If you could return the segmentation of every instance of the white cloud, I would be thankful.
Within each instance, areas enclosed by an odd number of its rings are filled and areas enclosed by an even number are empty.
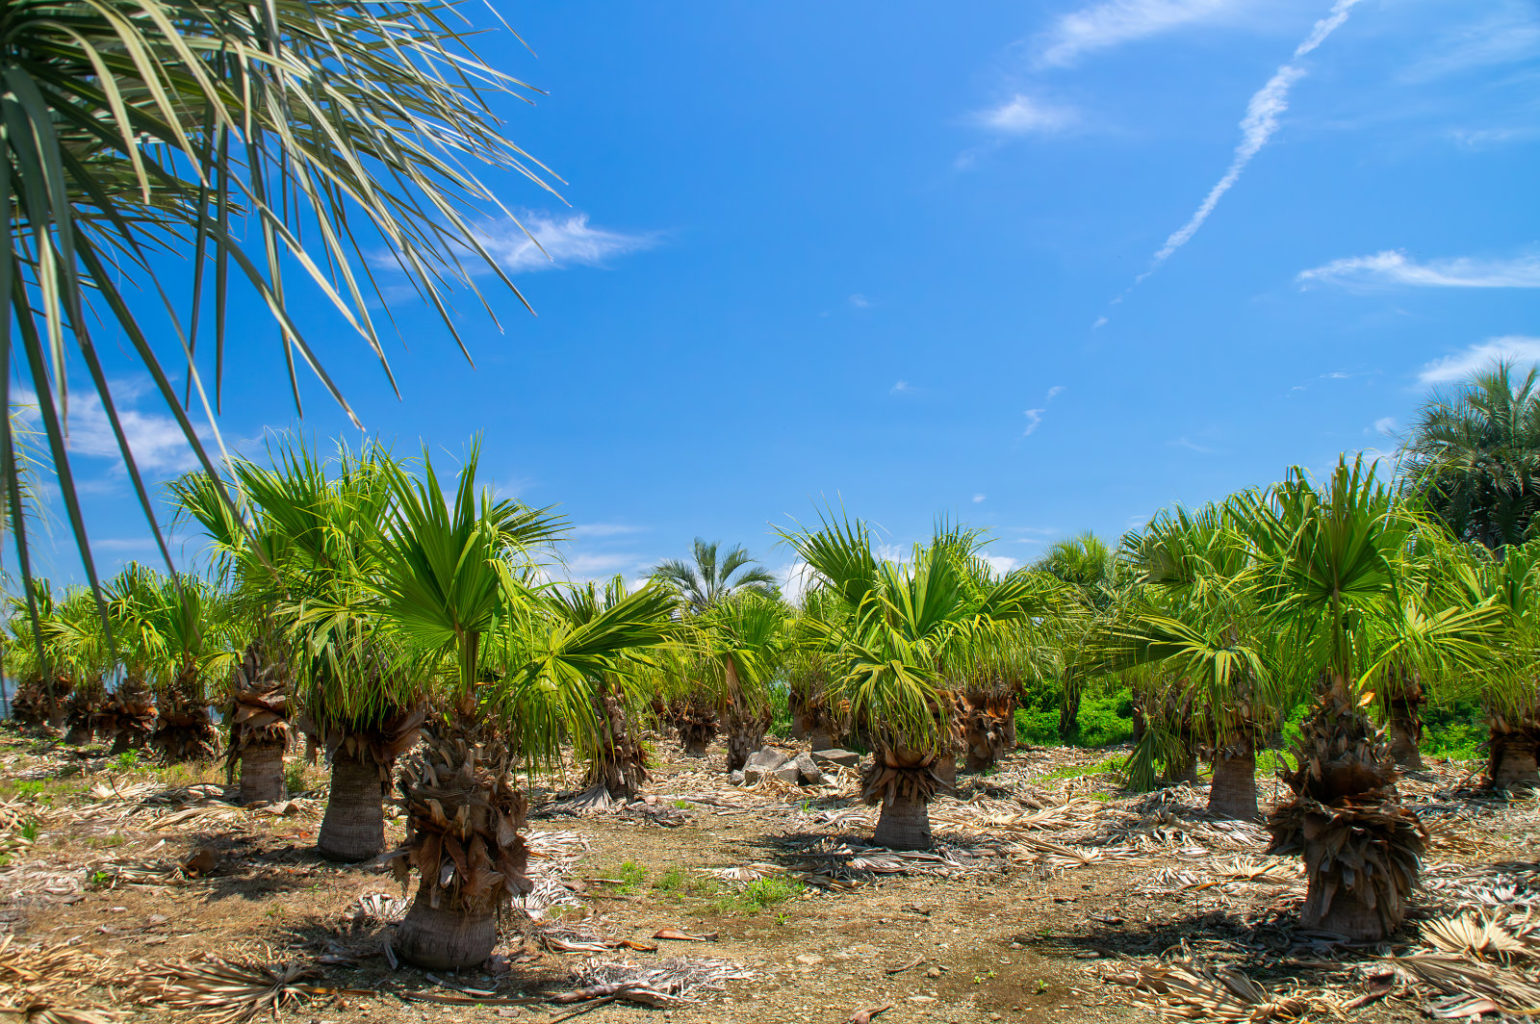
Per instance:
[[[988,496],[982,493],[977,493],[972,496],[972,503],[978,504],[984,502]]]
[[[1423,287],[1493,288],[1540,288],[1540,254],[1532,253],[1507,259],[1481,259],[1460,257],[1419,262],[1409,258],[1404,250],[1386,250],[1372,255],[1344,258],[1300,272],[1295,280],[1302,285],[1316,282],[1349,286],[1396,285]]]
[[[858,293],[848,296],[848,301],[851,306],[862,309],[867,308],[871,305],[870,301],[864,294]]]
[[[916,390],[914,387],[904,380],[898,380],[890,389],[890,395],[900,395],[912,393]]]
[[[1040,40],[1038,63],[1045,66],[1065,66],[1075,63],[1084,55],[1173,30],[1188,25],[1225,19],[1247,5],[1239,0],[1105,0],[1061,16]]]
[[[1092,329],[1095,330],[1105,326],[1109,321],[1107,316],[1101,315],[1092,323]]]
[[[997,575],[1005,575],[1021,564],[1019,560],[1009,556],[992,555],[984,554],[982,558],[993,570]]]
[[[198,462],[180,425],[171,415],[140,411],[133,406],[151,390],[148,381],[109,381],[109,385],[119,421],[140,472],[147,475],[174,475],[196,467]],[[67,450],[73,455],[114,460],[118,471],[126,473],[116,436],[101,400],[94,391],[76,390],[71,393],[64,425],[68,439]],[[20,406],[37,406],[37,394],[24,386],[13,387],[13,401]],[[197,434],[207,447],[214,441],[212,431],[195,425]],[[33,411],[24,414],[30,423],[41,425],[41,415]]]
[[[1072,108],[1036,99],[1023,94],[1016,95],[997,106],[977,113],[972,118],[979,125],[996,132],[1009,135],[1049,134],[1061,131],[1077,123],[1080,115]]]
[[[576,213],[559,219],[539,212],[524,215],[520,222],[509,219],[482,226],[476,233],[480,242],[506,272],[514,274],[577,265],[597,267],[613,257],[652,248],[658,241],[655,235],[633,235],[590,226],[588,214]]]
[[[1246,167],[1277,131],[1279,120],[1288,107],[1288,98],[1292,85],[1307,73],[1296,61],[1319,47],[1347,19],[1350,9],[1362,0],[1337,0],[1328,15],[1315,23],[1309,36],[1296,47],[1291,61],[1281,66],[1261,89],[1252,96],[1240,127],[1242,135],[1226,173],[1211,189],[1197,210],[1181,228],[1171,234],[1153,258],[1151,267],[1137,278],[1140,282],[1193,237],[1212,213],[1225,193],[1236,184]]]
[[[1428,363],[1418,372],[1418,382],[1425,387],[1464,380],[1475,373],[1486,369],[1499,360],[1523,364],[1540,364],[1540,337],[1511,335],[1492,339],[1470,346],[1465,350]]]
[[[1024,411],[1024,415],[1028,418],[1028,424],[1024,432],[1023,436],[1030,436],[1041,425],[1046,409],[1029,409]]]
[[[816,581],[818,577],[809,564],[803,561],[797,561],[782,566],[777,572],[780,582],[780,588],[783,598],[793,605],[800,606],[804,596]]]
[[[561,561],[570,579],[575,582],[593,579],[606,579],[614,574],[634,571],[644,564],[645,560],[632,553],[576,553],[568,552]]]
[[[1046,400],[1050,402],[1056,397],[1067,389],[1064,385],[1054,385],[1046,392]]]
[[[1396,424],[1395,418],[1391,416],[1385,416],[1374,421],[1373,430],[1378,433],[1389,436],[1393,436],[1395,430]]]

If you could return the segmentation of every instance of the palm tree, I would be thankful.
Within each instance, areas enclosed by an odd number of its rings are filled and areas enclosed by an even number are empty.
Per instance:
[[[283,759],[292,739],[289,698],[292,673],[287,642],[274,617],[284,592],[277,570],[286,547],[282,534],[263,518],[237,508],[227,498],[231,483],[269,485],[275,489],[316,483],[311,475],[264,474],[250,463],[232,463],[232,481],[221,480],[206,472],[192,472],[167,485],[176,509],[174,522],[194,520],[210,541],[218,573],[230,584],[233,614],[248,641],[228,680],[226,765],[227,781],[239,780],[239,800],[244,804],[280,802],[287,796]],[[313,486],[309,497],[319,500],[320,491]]]
[[[1124,538],[1125,557],[1138,573],[1136,590],[1106,634],[1109,655],[1116,665],[1152,667],[1158,673],[1143,705],[1147,729],[1127,769],[1134,780],[1152,779],[1150,761],[1159,755],[1182,776],[1196,764],[1194,742],[1206,751],[1214,764],[1208,809],[1220,817],[1254,819],[1258,812],[1255,766],[1256,751],[1276,724],[1281,700],[1272,634],[1242,584],[1250,565],[1250,545],[1235,504],[1160,512],[1143,531]]]
[[[444,713],[428,721],[423,744],[404,766],[398,784],[408,817],[406,845],[389,859],[404,881],[414,867],[420,876],[416,895],[393,940],[400,957],[420,966],[450,970],[480,964],[496,944],[498,914],[513,894],[527,887],[522,827],[528,803],[511,774],[515,756],[534,767],[557,762],[563,735],[585,756],[595,750],[603,728],[594,710],[602,681],[632,686],[632,652],[664,642],[673,596],[656,585],[640,589],[583,623],[557,613],[536,584],[535,553],[563,536],[564,521],[547,510],[494,499],[475,482],[478,451],[473,445],[449,502],[425,453],[420,480],[393,463],[387,466],[394,504],[380,525],[377,587],[384,617],[407,645],[425,654],[427,670],[439,682]]]
[[[93,723],[97,736],[112,743],[110,752],[115,754],[145,748],[152,734],[157,718],[152,687],[157,671],[165,661],[164,638],[156,627],[160,580],[154,571],[136,562],[129,562],[105,587],[106,625],[117,653],[120,676],[107,695]]]
[[[1309,883],[1301,915],[1303,924],[1358,939],[1382,940],[1402,923],[1407,898],[1417,879],[1427,835],[1416,815],[1402,805],[1395,787],[1395,767],[1384,734],[1363,712],[1374,697],[1363,689],[1388,665],[1402,662],[1436,674],[1480,667],[1490,647],[1496,615],[1490,607],[1450,607],[1429,613],[1404,600],[1407,557],[1417,525],[1359,456],[1352,464],[1342,458],[1327,484],[1318,489],[1299,468],[1263,498],[1247,505],[1256,546],[1253,595],[1273,624],[1314,666],[1319,696],[1296,752],[1299,767],[1283,776],[1293,795],[1268,817],[1273,853],[1302,853]]]
[[[948,785],[944,764],[956,749],[955,694],[946,688],[947,674],[984,646],[1004,622],[1025,622],[1038,610],[1033,599],[1038,592],[1026,573],[1012,573],[980,590],[969,577],[968,564],[982,542],[980,533],[939,525],[929,545],[917,546],[903,563],[885,562],[875,554],[871,530],[861,521],[826,514],[819,529],[781,530],[781,535],[815,574],[815,588],[829,595],[809,604],[821,617],[806,624],[807,646],[823,652],[828,666],[830,698],[847,708],[856,732],[874,750],[874,761],[863,777],[862,797],[880,807],[875,842],[892,848],[921,849],[930,847],[929,802]]]
[[[1032,567],[1035,571],[1049,575],[1064,583],[1079,606],[1080,615],[1062,617],[1061,658],[1060,671],[1061,705],[1059,733],[1062,740],[1071,743],[1078,733],[1078,713],[1086,675],[1093,663],[1087,643],[1108,621],[1120,598],[1120,583],[1114,550],[1088,530],[1077,537],[1055,543]]]
[[[1540,501],[1540,370],[1532,368],[1520,379],[1511,363],[1499,362],[1462,383],[1451,393],[1435,394],[1423,408],[1402,452],[1406,485],[1459,539],[1477,542],[1496,552],[1527,539]]]
[[[223,374],[228,298],[244,282],[278,329],[298,408],[297,359],[309,366],[346,410],[346,403],[290,309],[301,285],[324,297],[389,370],[375,325],[376,303],[389,306],[367,265],[379,249],[393,253],[398,271],[455,331],[444,289],[487,267],[511,290],[472,222],[476,209],[496,202],[466,164],[481,162],[511,169],[547,190],[547,172],[513,142],[488,105],[496,93],[526,96],[528,87],[478,58],[442,6],[407,2],[362,4],[341,0],[281,0],[255,5],[204,4],[185,0],[12,0],[0,7],[0,38],[6,39],[7,125],[0,162],[6,169],[5,337],[37,409],[68,519],[94,589],[96,574],[66,450],[66,364],[85,366],[148,520],[156,520],[90,327],[101,314],[125,339],[210,476],[216,474],[170,375],[185,367],[188,393],[212,421]],[[21,493],[7,483],[1,497],[16,532],[23,578],[31,578]],[[23,455],[8,421],[0,424],[0,482],[15,480]],[[155,337],[172,338],[177,358],[164,364]],[[169,313],[164,322],[146,322],[140,300]],[[172,273],[157,265],[162,248],[180,256]],[[190,264],[190,294],[173,296]]]
[[[45,625],[55,619],[55,606],[51,588],[46,580],[37,580],[24,597],[7,597],[12,611],[7,625],[11,636],[6,652],[5,673],[17,683],[10,709],[12,719],[21,727],[48,732],[65,724],[73,682],[60,671],[64,668],[57,647]]]
[[[247,581],[265,583],[259,601],[272,609],[273,622],[288,642],[296,725],[313,747],[324,751],[331,772],[326,809],[317,837],[317,851],[327,859],[349,862],[373,859],[384,850],[384,803],[396,760],[416,742],[426,714],[419,684],[404,664],[409,656],[384,630],[379,600],[368,584],[378,567],[374,536],[391,503],[390,454],[374,445],[355,455],[344,447],[326,464],[295,439],[276,446],[275,465],[270,469],[237,462],[236,474],[269,543],[272,572],[248,571]]]
[[[744,591],[755,591],[767,595],[776,594],[776,577],[751,558],[742,545],[720,554],[720,541],[708,542],[698,537],[694,540],[691,561],[674,559],[666,560],[657,566],[653,575],[676,589],[689,612],[699,614]]]
[[[88,588],[77,587],[69,589],[61,601],[39,617],[38,627],[51,659],[72,682],[66,713],[66,741],[79,745],[90,744],[106,698],[105,677],[114,668],[116,657],[96,597]]]
[[[780,668],[787,647],[786,631],[789,609],[777,598],[759,590],[747,589],[710,607],[692,623],[698,628],[707,691],[712,697],[719,720],[726,724],[728,771],[744,769],[750,755],[761,747],[770,722],[769,687]]]
[[[157,718],[149,744],[170,762],[210,760],[218,754],[219,733],[209,713],[215,694],[214,681],[228,678],[235,665],[229,597],[199,578],[183,575],[161,580],[151,611],[153,627],[160,636],[164,660],[156,676]]]
[[[648,775],[647,753],[637,726],[650,709],[636,701],[636,688],[625,686],[620,674],[612,672],[592,681],[594,697],[593,715],[598,724],[598,733],[585,775],[585,790],[567,803],[580,810],[608,810],[636,799]],[[601,592],[594,582],[554,590],[548,609],[560,628],[576,629],[593,622],[628,596],[624,578],[616,575]],[[621,663],[626,673],[656,674],[657,664],[637,651],[621,653]],[[659,616],[659,629],[669,628],[666,611]]]

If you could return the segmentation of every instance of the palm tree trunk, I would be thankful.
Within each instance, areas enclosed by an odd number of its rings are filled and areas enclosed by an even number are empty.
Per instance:
[[[1416,815],[1402,805],[1395,787],[1395,767],[1382,731],[1367,718],[1347,681],[1339,678],[1330,681],[1305,725],[1296,755],[1300,768],[1283,776],[1294,796],[1273,810],[1267,822],[1273,841],[1269,853],[1301,853],[1308,878],[1307,898],[1301,908],[1301,924],[1358,939],[1381,940],[1393,933],[1404,921],[1408,896],[1416,884],[1427,834]]]
[[[765,709],[757,711],[743,704],[741,699],[735,699],[729,705],[727,711],[727,767],[730,772],[740,770],[746,766],[749,756],[761,747],[770,721],[769,711]]]
[[[877,845],[900,850],[928,850],[932,844],[927,801],[913,796],[896,796],[891,801],[882,803],[873,839]]]
[[[404,961],[429,969],[454,970],[480,965],[491,953],[497,941],[496,914],[513,893],[528,891],[531,885],[525,874],[527,851],[522,834],[528,800],[514,788],[507,755],[492,756],[482,743],[473,705],[460,710],[454,721],[429,733],[404,769],[401,784],[407,809],[407,844],[392,861],[398,877],[404,880],[415,867],[420,879],[411,909],[396,930],[393,948]]]
[[[287,796],[284,768],[284,754],[286,742],[268,740],[249,742],[239,754],[239,802],[244,805],[282,802]]]
[[[325,859],[341,862],[356,862],[375,858],[384,850],[384,833],[382,768],[365,747],[355,756],[345,755],[339,750],[332,760],[330,791],[322,824],[317,837],[317,850]]]
[[[1248,742],[1216,751],[1213,763],[1213,775],[1207,811],[1216,816],[1241,820],[1254,820],[1258,814],[1257,790],[1255,776],[1255,753]]]
[[[1509,716],[1498,713],[1492,715],[1489,724],[1489,754],[1488,777],[1491,785],[1502,790],[1524,791],[1540,788],[1540,770],[1537,766],[1537,756],[1540,752],[1540,715]]]
[[[1061,741],[1068,743],[1073,741],[1078,734],[1078,713],[1081,701],[1079,684],[1072,674],[1066,674],[1062,696],[1058,731]]]
[[[600,725],[601,735],[585,777],[586,790],[572,799],[571,803],[581,809],[606,810],[635,800],[648,777],[646,751],[632,725],[631,717],[623,701],[612,691],[596,693],[594,700],[595,719]]]
[[[455,970],[479,965],[487,960],[498,940],[496,905],[484,899],[473,906],[453,906],[444,898],[434,905],[427,883],[420,883],[410,908],[397,929],[392,948],[401,959],[418,967],[433,970]]]
[[[1397,764],[1403,768],[1420,769],[1424,767],[1420,754],[1420,744],[1423,730],[1419,710],[1425,699],[1419,682],[1408,670],[1393,671],[1386,681],[1386,702],[1391,754]]]

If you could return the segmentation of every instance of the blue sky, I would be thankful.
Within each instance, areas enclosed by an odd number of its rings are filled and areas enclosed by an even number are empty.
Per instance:
[[[389,354],[403,391],[397,402],[367,348],[313,295],[292,302],[366,426],[410,453],[423,441],[452,457],[481,432],[484,470],[503,493],[562,508],[577,526],[568,555],[573,576],[635,575],[701,536],[743,543],[776,570],[790,562],[770,530],[836,500],[906,545],[942,513],[992,530],[1001,565],[1031,561],[1049,542],[1088,528],[1114,537],[1169,502],[1196,503],[1279,478],[1292,463],[1321,469],[1344,450],[1390,450],[1426,391],[1498,355],[1540,359],[1540,208],[1533,186],[1540,148],[1540,6],[1525,0],[1075,0],[1051,3],[640,3],[574,0],[504,10],[535,56],[503,33],[483,38],[481,52],[546,93],[532,106],[504,103],[509,134],[563,177],[565,206],[510,175],[487,179],[551,254],[543,257],[506,221],[481,226],[539,315],[494,292],[502,333],[463,295],[461,325],[477,365],[471,369],[432,314],[403,301]],[[275,330],[237,305],[219,429],[229,442],[257,454],[264,430],[298,426],[318,438],[356,433],[313,380],[296,420]],[[77,397],[71,435],[101,567],[155,554],[97,410]],[[126,357],[118,367],[140,459],[159,477],[189,465],[173,425]],[[77,579],[67,527],[57,522],[46,571]]]

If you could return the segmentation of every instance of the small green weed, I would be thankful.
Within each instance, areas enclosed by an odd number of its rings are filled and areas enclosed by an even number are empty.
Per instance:
[[[305,776],[305,766],[303,761],[297,760],[285,764],[285,785],[290,794],[304,793],[309,789]]]
[[[1034,994],[1040,995],[1046,993],[1049,987],[1047,982],[1042,979],[1037,979],[1034,990]]]
[[[664,871],[653,886],[656,891],[668,894],[678,894],[684,892],[690,880],[683,867],[673,866]]]
[[[20,823],[17,830],[17,834],[23,839],[30,843],[36,841],[40,832],[40,824],[36,818],[30,818]]]
[[[975,974],[973,977],[973,984],[978,985],[982,984],[987,980],[992,980],[997,976],[997,972],[991,969],[981,974]]]
[[[806,890],[802,882],[775,877],[756,879],[738,892],[725,892],[717,897],[714,906],[718,913],[742,913],[752,916],[763,910],[777,906],[799,896]]]
[[[681,799],[673,801],[672,806],[676,809],[682,809],[680,810],[688,809],[692,806],[690,801]]]
[[[140,761],[138,750],[126,750],[117,755],[115,762],[116,767],[121,770],[130,771],[139,767]]]
[[[630,860],[621,863],[618,874],[620,880],[614,890],[616,894],[631,894],[637,892],[646,882],[648,871],[646,866]]]
[[[1043,780],[1054,780],[1107,775],[1117,775],[1121,773],[1125,758],[1118,756],[1111,756],[1101,761],[1084,766],[1068,765],[1055,769],[1043,776]]]
[[[112,879],[111,873],[105,870],[97,870],[90,873],[88,877],[88,885],[94,889],[99,889],[108,887]]]

